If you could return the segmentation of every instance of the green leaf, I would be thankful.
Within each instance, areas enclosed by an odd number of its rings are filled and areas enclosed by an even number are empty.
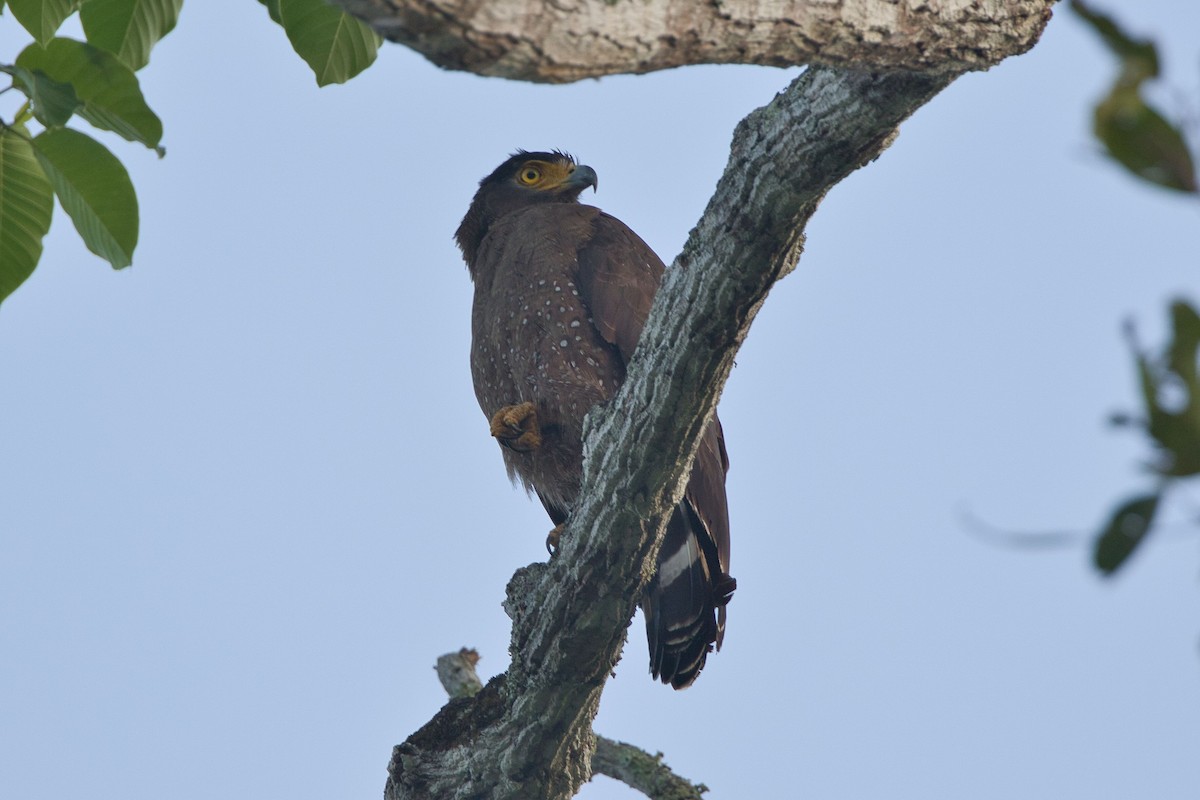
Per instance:
[[[33,43],[18,56],[17,65],[30,70],[39,70],[55,81],[71,84],[82,104],[76,112],[96,127],[113,131],[125,138],[162,151],[158,146],[162,135],[161,121],[146,104],[134,72],[110,53],[86,43],[64,38],[54,38],[45,47]]]
[[[1180,129],[1147,103],[1140,93],[1141,85],[1147,80],[1159,76],[1160,68],[1156,47],[1152,41],[1134,38],[1128,34],[1110,17],[1094,10],[1080,0],[1072,0],[1069,7],[1099,35],[1110,50],[1120,61],[1120,73],[1108,95],[1094,110],[1093,131],[1111,157],[1137,177],[1165,188],[1192,193],[1198,192],[1194,160]]]
[[[1181,418],[1160,403],[1160,398],[1169,393],[1168,378],[1160,367],[1140,352],[1136,357],[1139,379],[1146,410],[1147,431],[1163,457],[1152,466],[1159,474],[1176,475],[1183,474],[1178,471],[1181,467],[1186,471],[1195,457],[1185,444],[1193,439],[1186,425],[1181,424]],[[1182,455],[1184,460],[1178,458]]]
[[[1176,408],[1162,411],[1168,418],[1155,433],[1161,445],[1170,455],[1168,474],[1176,476],[1188,476],[1200,473],[1200,382],[1197,375],[1197,360],[1200,349],[1200,317],[1190,305],[1177,299],[1171,306],[1173,338],[1165,353],[1165,365],[1170,374],[1164,381],[1173,381],[1176,395],[1183,393],[1187,399],[1175,404]]]
[[[67,212],[88,249],[108,261],[116,269],[130,265],[138,236],[138,209],[136,196],[127,172],[118,159],[100,143],[82,133],[70,129],[47,130],[33,140],[37,158],[51,182],[63,208]]]
[[[1093,557],[1096,568],[1105,575],[1111,575],[1121,566],[1144,539],[1151,527],[1161,496],[1156,493],[1137,497],[1128,501],[1116,509],[1109,522],[1096,541]]]
[[[79,0],[9,0],[8,5],[13,15],[38,43],[45,43],[52,38],[64,20],[77,8]]]
[[[40,258],[43,238],[49,230],[53,208],[53,194],[50,184],[38,163],[23,126],[6,127],[0,126],[0,303],[31,275]]]
[[[259,2],[267,8],[270,19],[278,24],[283,25],[280,13],[279,6],[280,0],[259,0]]]
[[[89,44],[105,49],[133,70],[139,70],[148,63],[152,47],[175,27],[184,0],[89,0],[80,9],[80,18]]]
[[[1200,380],[1197,375],[1197,360],[1200,349],[1200,317],[1192,307],[1183,301],[1175,301],[1172,305],[1173,338],[1160,359],[1152,359],[1142,352],[1134,342],[1133,347],[1146,414],[1146,429],[1163,456],[1153,467],[1164,476],[1181,477],[1200,474]]]
[[[1194,384],[1197,378],[1197,358],[1200,351],[1200,314],[1189,304],[1182,300],[1175,300],[1171,306],[1173,339],[1168,351],[1168,363],[1170,368],[1186,382]]]
[[[345,82],[372,64],[383,39],[357,18],[331,6],[324,0],[277,0],[279,18],[294,49],[308,64],[313,71],[319,86]]]
[[[1149,40],[1135,39],[1124,31],[1120,27],[1111,17],[1092,9],[1080,0],[1072,0],[1069,7],[1101,37],[1112,53],[1122,61],[1122,82],[1135,86],[1145,80],[1159,75],[1159,61],[1154,43]]]
[[[1197,193],[1196,171],[1187,143],[1180,131],[1144,101],[1136,88],[1118,84],[1106,99],[1097,106],[1094,113],[1093,129],[1096,136],[1104,145],[1109,155],[1135,175],[1149,182],[1174,190],[1192,193]]]
[[[0,65],[0,71],[15,77],[14,85],[29,97],[32,114],[46,127],[60,127],[66,124],[80,104],[72,85],[53,81],[40,71],[32,71],[19,66]]]

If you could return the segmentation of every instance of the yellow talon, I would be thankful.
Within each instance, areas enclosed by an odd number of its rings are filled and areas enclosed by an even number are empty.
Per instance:
[[[553,556],[558,548],[560,541],[562,532],[565,526],[565,522],[556,526],[547,534],[546,541],[546,547],[549,553]]]
[[[529,452],[538,448],[542,442],[535,404],[529,401],[520,404],[503,407],[492,416],[490,424],[490,433],[503,445],[517,452]]]

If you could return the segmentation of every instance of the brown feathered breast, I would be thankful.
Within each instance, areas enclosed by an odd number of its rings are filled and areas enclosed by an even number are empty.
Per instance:
[[[522,162],[568,157],[561,154],[520,153],[484,180],[458,234],[475,286],[472,320],[471,366],[477,398],[485,415],[528,401],[535,404],[542,437],[541,446],[527,453],[501,447],[508,474],[538,496],[555,524],[564,522],[578,496],[582,472],[582,423],[591,407],[610,398],[621,384],[664,271],[664,265],[644,241],[620,221],[598,209],[575,201],[582,186],[555,194],[538,194],[515,183]],[[720,421],[714,416],[702,439],[684,497],[669,521],[656,573],[643,596],[652,674],[679,689],[694,681],[713,645],[721,647],[726,605],[735,584],[729,576],[729,525],[724,483],[728,464]]]

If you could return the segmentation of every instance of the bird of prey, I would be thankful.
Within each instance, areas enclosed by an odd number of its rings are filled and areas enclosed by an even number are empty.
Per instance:
[[[578,498],[582,474],[582,428],[585,415],[594,406],[611,398],[622,382],[665,269],[663,262],[629,227],[600,209],[578,202],[583,189],[597,186],[596,172],[562,152],[516,152],[483,180],[455,236],[474,284],[471,366],[476,396],[501,449],[510,478],[538,496],[558,531]],[[728,462],[721,425],[715,414],[702,437],[684,497],[670,517],[654,576],[640,601],[646,621],[652,675],[677,689],[692,685],[712,648],[722,646],[727,604],[737,583],[729,574],[729,525],[725,485]]]

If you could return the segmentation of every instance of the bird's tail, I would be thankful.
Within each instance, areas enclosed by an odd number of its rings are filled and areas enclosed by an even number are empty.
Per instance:
[[[734,579],[722,571],[713,538],[686,498],[677,507],[669,520],[658,559],[657,571],[647,587],[642,603],[646,623],[652,676],[678,690],[692,684],[705,664],[708,653],[720,648],[724,634],[726,606],[736,585]]]

